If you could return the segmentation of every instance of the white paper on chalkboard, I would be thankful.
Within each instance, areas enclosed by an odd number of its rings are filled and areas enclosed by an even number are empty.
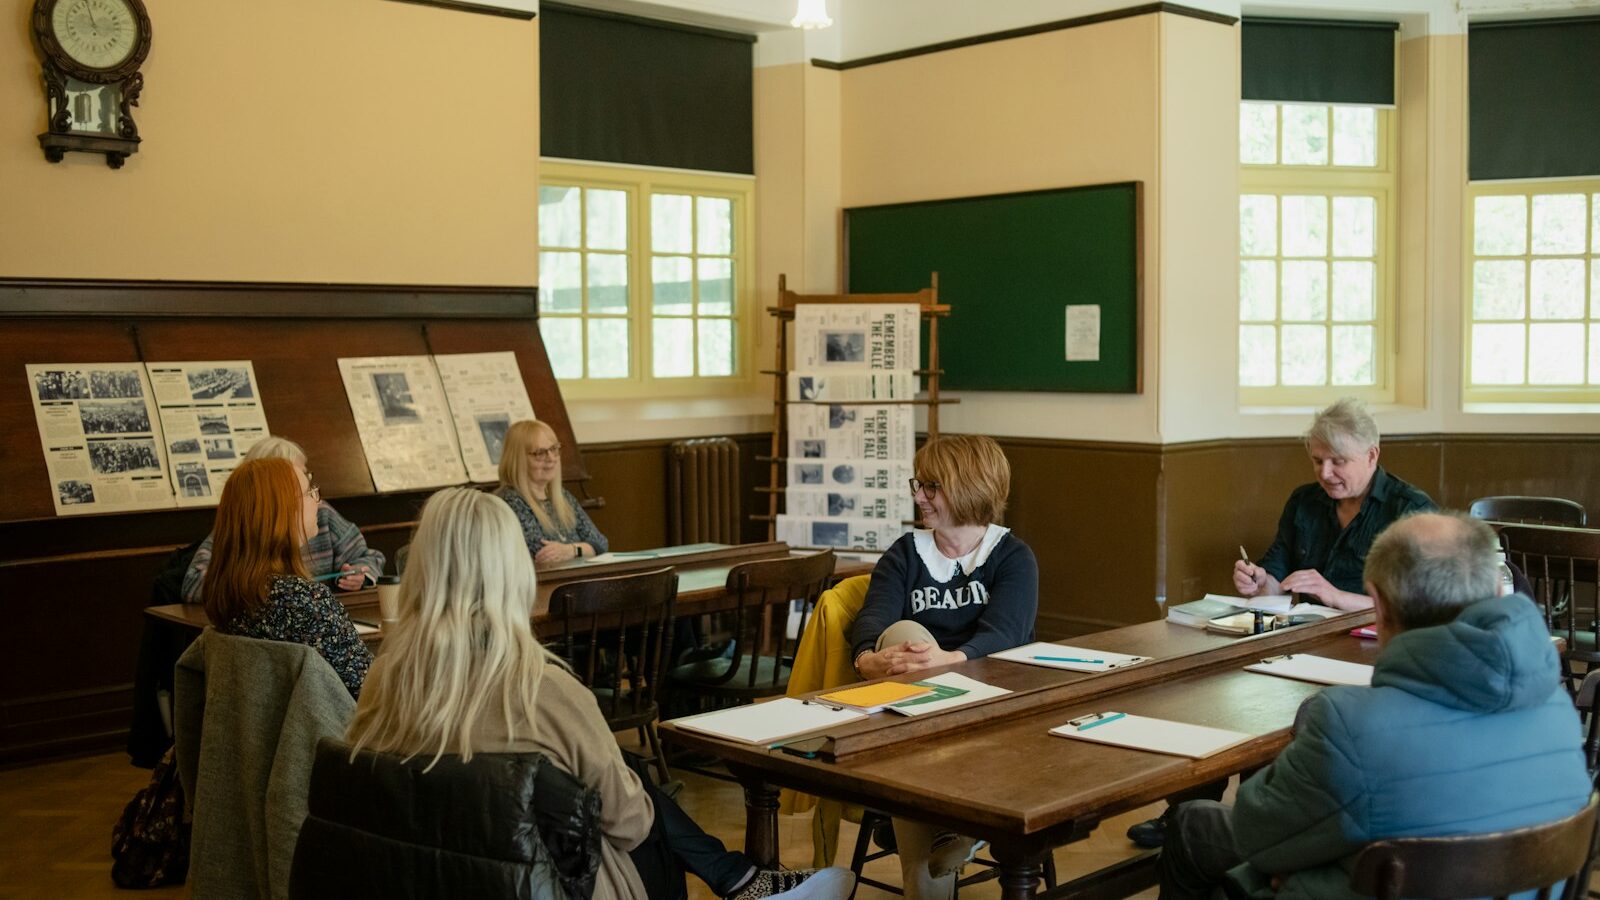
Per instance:
[[[1065,357],[1067,361],[1079,361],[1096,362],[1100,360],[1101,322],[1101,307],[1097,304],[1066,305]]]

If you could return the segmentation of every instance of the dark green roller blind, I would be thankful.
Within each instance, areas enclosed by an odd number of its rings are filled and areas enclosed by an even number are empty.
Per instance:
[[[543,3],[540,12],[541,154],[552,157],[748,174],[753,174],[753,37]]]
[[[1469,175],[1472,180],[1600,176],[1600,18],[1476,24],[1469,29]]]
[[[1395,104],[1395,24],[1276,19],[1247,17],[1242,22],[1241,51],[1241,95],[1244,100],[1280,102],[1337,103],[1388,106]]]

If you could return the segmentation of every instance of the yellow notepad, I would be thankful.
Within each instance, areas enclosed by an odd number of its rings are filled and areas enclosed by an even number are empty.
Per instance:
[[[881,682],[873,684],[842,690],[820,695],[819,700],[871,712],[876,711],[890,704],[923,696],[934,692],[932,688],[910,684],[891,682]]]

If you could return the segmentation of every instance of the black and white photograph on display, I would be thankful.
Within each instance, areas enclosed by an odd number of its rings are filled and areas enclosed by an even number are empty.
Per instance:
[[[385,426],[420,421],[420,415],[415,405],[407,378],[405,373],[375,373],[371,376]]]
[[[826,454],[826,442],[822,440],[808,439],[799,441],[800,456],[804,458],[823,458]]]
[[[820,465],[812,464],[804,464],[798,466],[796,470],[798,484],[809,485],[819,485],[823,483],[824,468]]]
[[[91,370],[90,375],[90,395],[96,399],[112,398],[138,398],[144,396],[141,379],[138,371],[128,370]]]
[[[99,475],[109,475],[145,471],[161,472],[161,465],[154,439],[148,438],[133,439],[91,440],[87,445],[92,470]]]
[[[64,480],[57,484],[59,499],[62,505],[70,505],[91,504],[95,502],[93,486],[88,482],[80,480]]]
[[[235,446],[233,438],[209,438],[201,440],[207,460],[224,460],[236,458]]]
[[[70,370],[52,370],[34,373],[35,390],[39,400],[46,401],[85,399],[90,396],[88,376],[82,371]],[[81,482],[62,482],[62,484],[84,484]],[[74,503],[88,502],[79,500]]]
[[[812,522],[811,536],[812,540],[812,545],[818,547],[832,547],[841,548],[850,546],[849,526],[846,522]]]
[[[179,463],[176,467],[176,478],[180,492],[186,497],[193,498],[208,497],[212,495],[208,474],[204,466],[198,463]]]
[[[827,515],[833,517],[855,515],[857,504],[855,497],[834,493],[829,493],[827,499]]]
[[[195,438],[187,438],[174,441],[170,443],[169,448],[170,453],[174,455],[191,454],[197,454],[201,452],[200,441]]]
[[[147,407],[141,399],[107,401],[87,401],[77,404],[82,428],[85,434],[115,434],[148,433],[152,430]]]
[[[248,369],[243,368],[225,367],[208,368],[191,370],[186,373],[191,395],[194,400],[229,399],[247,399],[255,397]]]
[[[493,464],[498,465],[502,457],[505,437],[511,421],[509,414],[500,414],[496,413],[476,416],[477,429],[482,437],[487,454]]]
[[[830,429],[837,429],[857,420],[857,411],[853,408],[835,404],[829,406],[828,420]]]
[[[809,401],[817,400],[826,386],[825,380],[816,376],[799,375],[798,379],[798,399]]]
[[[199,429],[202,434],[221,435],[231,434],[231,430],[227,415],[222,413],[198,413],[197,420]]]
[[[834,482],[841,485],[848,485],[854,482],[856,478],[856,466],[848,464],[838,464],[832,470],[832,477]]]
[[[867,337],[865,331],[828,331],[823,334],[824,340],[825,361],[831,363],[861,363],[866,361],[866,351]]]

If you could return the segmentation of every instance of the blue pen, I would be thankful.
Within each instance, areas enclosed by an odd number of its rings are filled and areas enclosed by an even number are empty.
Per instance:
[[[1098,719],[1092,722],[1078,726],[1076,730],[1080,732],[1086,730],[1115,721],[1126,716],[1126,713],[1116,713]]]
[[[1038,661],[1052,661],[1091,664],[1105,664],[1105,661],[1101,659],[1090,659],[1067,657],[1045,656],[1031,656],[1030,659]]]

